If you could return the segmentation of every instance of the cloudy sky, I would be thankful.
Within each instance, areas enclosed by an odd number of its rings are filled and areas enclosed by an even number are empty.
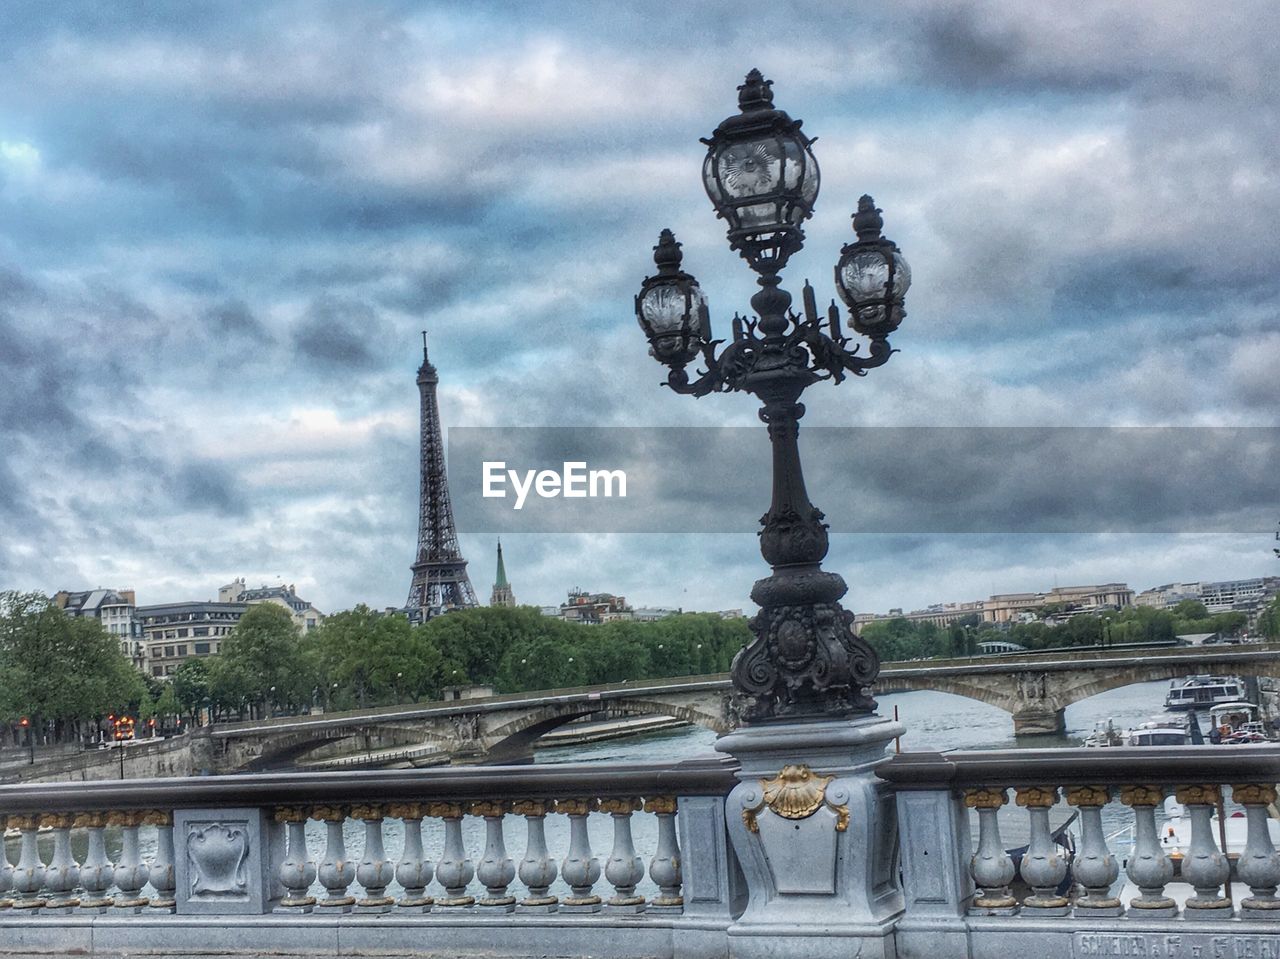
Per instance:
[[[775,81],[776,100],[815,136],[824,181],[806,246],[785,275],[794,292],[810,276],[823,303],[857,196],[872,192],[915,278],[893,361],[864,380],[809,390],[807,425],[877,427],[1277,427],[1280,284],[1276,4],[1239,2],[1206,15],[1198,3],[1088,3],[704,4],[161,3],[123,1],[4,5],[0,14],[0,588],[135,587],[141,603],[207,598],[231,578],[291,583],[323,610],[404,603],[416,532],[418,331],[429,329],[445,426],[752,426],[755,404],[742,394],[693,400],[665,391],[631,313],[659,229],[674,228],[722,333],[754,289],[700,188],[701,137],[736,108],[736,85],[753,65]],[[1009,466],[1045,495],[1020,500],[1018,521],[990,531],[839,533],[827,564],[850,581],[849,607],[875,611],[1068,583],[1230,578],[1280,572],[1269,550],[1280,512],[1273,433],[1258,457],[1223,474],[1251,491],[1222,528],[1132,533],[1122,523],[1043,532],[1035,503],[1053,503],[1072,450]],[[763,568],[751,532],[509,534],[504,547],[518,600],[551,604],[573,586],[622,593],[640,604],[739,608]],[[806,444],[815,502],[833,517],[877,503],[858,483],[821,470],[822,443]],[[459,530],[481,596],[492,583],[493,532]],[[925,465],[949,478],[956,452],[950,443]],[[960,468],[954,481],[957,511],[975,474]],[[672,494],[672,515],[712,507]],[[1129,477],[1132,457],[1114,456],[1114,474]],[[767,503],[739,505],[753,519]]]

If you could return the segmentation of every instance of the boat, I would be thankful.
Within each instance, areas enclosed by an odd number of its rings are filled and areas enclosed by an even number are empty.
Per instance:
[[[1157,718],[1136,726],[1124,733],[1124,745],[1133,746],[1159,746],[1192,744],[1193,738],[1188,728],[1188,723],[1182,720]]]
[[[1163,850],[1174,860],[1185,857],[1190,849],[1191,837],[1191,824],[1183,806],[1177,802],[1175,797],[1170,796],[1165,799],[1163,807],[1167,820],[1162,829],[1160,839]],[[1222,837],[1225,837],[1225,851],[1230,859],[1237,859],[1243,851],[1247,841],[1247,819],[1245,811],[1238,809],[1229,813],[1220,828],[1217,808],[1211,816],[1211,833],[1216,844],[1223,847]],[[1269,836],[1273,845],[1280,841],[1280,820],[1268,816],[1266,823]]]
[[[1083,746],[1100,748],[1181,745],[1201,745],[1204,741],[1196,715],[1194,711],[1185,717],[1159,716],[1128,729],[1118,729],[1113,718],[1096,724],[1094,730],[1083,742]]]
[[[1198,708],[1207,708],[1224,703],[1242,701],[1245,695],[1244,682],[1239,677],[1204,675],[1192,675],[1180,681],[1172,681],[1164,703],[1166,710],[1180,711]]]
[[[1125,745],[1125,731],[1117,729],[1112,718],[1095,723],[1094,730],[1085,738],[1083,745],[1087,747],[1105,748]]]
[[[1259,707],[1255,704],[1245,701],[1218,704],[1210,710],[1211,722],[1209,741],[1216,744],[1231,745],[1265,743],[1277,741],[1266,723],[1262,719]]]

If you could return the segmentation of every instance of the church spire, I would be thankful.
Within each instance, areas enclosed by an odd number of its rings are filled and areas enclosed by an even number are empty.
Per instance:
[[[511,587],[507,578],[500,539],[497,545],[497,555],[496,574],[490,601],[490,606],[512,606],[516,605]]]

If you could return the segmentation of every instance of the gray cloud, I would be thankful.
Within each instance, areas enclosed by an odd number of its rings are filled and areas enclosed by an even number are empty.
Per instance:
[[[304,319],[296,325],[292,333],[292,344],[301,355],[325,368],[364,370],[386,363],[386,355],[378,348],[388,340],[383,334],[383,322],[367,304],[324,296],[313,303]]]
[[[700,193],[698,142],[732,107],[742,72],[757,64],[777,80],[778,101],[817,134],[825,178],[819,212],[786,283],[828,276],[853,197],[872,188],[917,272],[899,356],[868,380],[806,395],[813,425],[1275,424],[1277,408],[1271,345],[1280,331],[1280,265],[1271,237],[1280,207],[1273,152],[1279,126],[1270,80],[1275,9],[1241,4],[1205,20],[1198,8],[1101,3],[1045,12],[1014,3],[904,4],[843,16],[816,0],[795,0],[740,24],[694,5],[664,12],[664,32],[639,8],[480,4],[461,12],[418,3],[272,3],[160,9],[142,3],[0,10],[9,81],[0,95],[0,518],[0,582],[46,588],[127,577],[151,600],[206,594],[222,575],[284,576],[309,586],[321,606],[402,602],[414,538],[417,330],[430,329],[446,425],[604,426],[754,423],[754,403],[744,397],[680,398],[663,389],[630,312],[658,228],[672,224],[711,298],[718,333],[754,289]],[[607,587],[659,602],[653,583],[679,582],[693,604],[738,605],[759,570],[751,533],[738,536],[513,538],[530,600],[610,572]],[[849,535],[833,543],[833,563],[863,566],[862,588],[909,604],[912,572],[952,591],[979,580],[1043,576],[1055,555],[1048,538],[951,542]],[[947,449],[941,478],[917,459],[864,462],[867,487],[852,488],[846,451],[815,446],[805,453],[815,500],[842,523],[879,507],[876,490],[925,499],[945,515],[947,482],[972,497],[986,447]],[[1081,504],[1062,493],[1072,471],[1028,466],[991,491],[1029,516],[1068,522]],[[761,510],[733,475],[716,491],[673,483],[670,510]],[[1064,544],[1096,554],[1107,576],[1164,575],[1148,547]],[[1140,521],[1160,471],[1141,462],[1102,506]],[[1235,546],[1161,548],[1203,578],[1244,564]],[[492,543],[462,530],[479,585]],[[758,47],[759,30],[791,37],[785,60]],[[1087,448],[1073,453],[1077,478],[1112,461]],[[1242,464],[1226,464],[1243,498],[1259,496]],[[1174,464],[1189,471],[1216,468],[1208,451]],[[341,548],[317,550],[315,529],[340,535]]]

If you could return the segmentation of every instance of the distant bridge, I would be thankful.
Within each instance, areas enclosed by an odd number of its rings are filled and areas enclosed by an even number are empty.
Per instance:
[[[930,660],[915,666],[897,664],[882,670],[875,688],[879,694],[920,690],[936,690],[975,699],[997,706],[1013,715],[1015,734],[1063,732],[1066,706],[1106,691],[1138,683],[1181,678],[1190,674],[1220,674],[1280,677],[1280,644],[1257,645],[1166,648],[1139,654],[1130,649],[1116,652],[1057,650],[970,659]]]
[[[460,762],[506,762],[528,757],[536,740],[566,723],[585,717],[613,720],[649,716],[667,716],[723,733],[731,728],[726,704],[730,685],[727,673],[704,677],[627,683],[389,707],[379,709],[207,726],[197,749],[209,752],[193,757],[195,766],[224,772],[285,766],[309,757],[377,751],[434,758],[444,752]]]
[[[224,771],[278,767],[310,757],[378,751],[406,757],[448,754],[463,762],[503,762],[528,756],[539,737],[571,721],[587,717],[613,719],[655,715],[668,716],[723,733],[731,726],[726,702],[731,685],[727,673],[706,676],[517,694],[343,713],[216,725],[209,730],[209,756],[193,756],[196,767]],[[1137,683],[1176,678],[1195,673],[1230,673],[1280,678],[1280,644],[1162,649],[1139,655],[1130,650],[1077,652],[1069,650],[885,665],[875,688],[878,694],[920,690],[944,691],[994,705],[1012,714],[1016,734],[1062,732],[1065,706],[1105,691]]]

